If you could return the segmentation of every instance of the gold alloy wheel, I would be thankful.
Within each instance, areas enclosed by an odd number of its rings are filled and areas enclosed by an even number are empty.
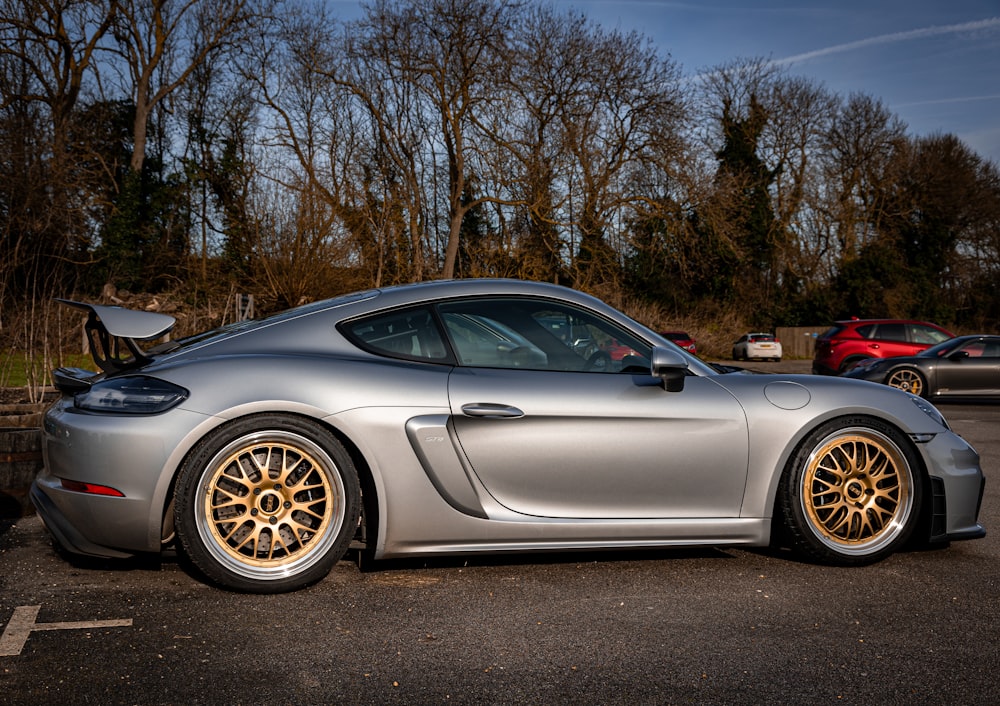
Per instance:
[[[840,431],[826,438],[809,457],[801,483],[801,500],[804,512],[812,530],[823,543],[841,552],[867,554],[876,551],[890,542],[903,530],[912,508],[913,487],[909,465],[896,445],[880,433],[867,429],[849,429]]]
[[[208,540],[210,552],[236,572],[256,576],[289,570],[293,566],[319,558],[336,537],[342,524],[344,490],[333,464],[323,452],[296,435],[277,431],[260,438],[244,437],[223,451],[205,473],[201,485],[203,496],[201,532]]]
[[[924,385],[921,375],[917,371],[910,369],[900,369],[892,373],[886,381],[889,386],[895,387],[919,396],[922,394]]]

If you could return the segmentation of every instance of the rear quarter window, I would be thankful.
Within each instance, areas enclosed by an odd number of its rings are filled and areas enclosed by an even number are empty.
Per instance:
[[[341,331],[359,347],[372,353],[394,358],[441,363],[449,361],[449,354],[433,318],[427,309],[415,309],[389,312],[342,324]]]

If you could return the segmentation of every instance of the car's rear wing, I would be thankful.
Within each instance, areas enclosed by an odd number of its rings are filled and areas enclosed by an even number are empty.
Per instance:
[[[142,365],[152,361],[135,342],[156,339],[168,333],[176,323],[176,319],[169,315],[152,312],[131,310],[116,306],[96,305],[56,298],[57,302],[86,311],[88,315],[85,325],[85,332],[93,360],[104,373],[113,373]],[[60,381],[71,387],[86,386],[81,373],[87,372],[76,369],[61,368],[55,373],[57,386],[61,388]]]

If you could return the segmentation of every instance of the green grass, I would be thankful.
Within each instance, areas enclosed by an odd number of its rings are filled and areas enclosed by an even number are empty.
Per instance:
[[[22,352],[7,352],[0,355],[0,387],[24,387],[30,384],[39,385],[51,385],[50,373],[52,368],[59,367],[77,367],[96,370],[96,366],[89,355],[81,354],[64,354],[60,360],[46,362],[41,355],[30,357]]]

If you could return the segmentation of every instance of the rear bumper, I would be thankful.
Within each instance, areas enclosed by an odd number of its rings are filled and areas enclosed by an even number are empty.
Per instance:
[[[105,558],[127,558],[135,555],[133,554],[95,544],[88,539],[72,525],[58,507],[41,489],[37,481],[32,486],[30,492],[30,498],[47,530],[61,547],[72,554]]]

